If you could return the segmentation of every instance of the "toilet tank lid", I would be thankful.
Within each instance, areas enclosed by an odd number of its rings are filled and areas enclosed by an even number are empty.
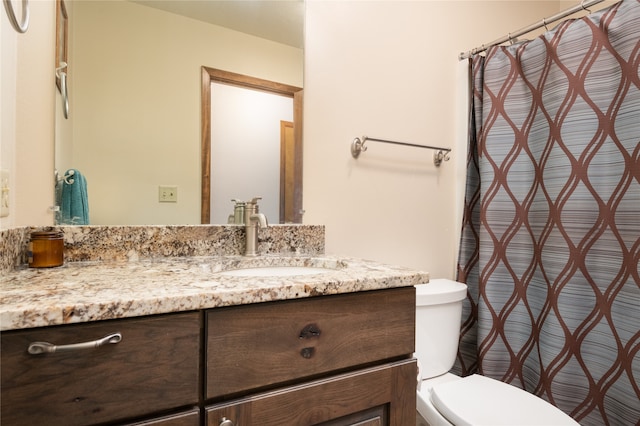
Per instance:
[[[466,298],[467,286],[462,283],[447,279],[431,279],[428,283],[416,285],[416,306],[425,306],[457,302]]]
[[[505,425],[538,426],[545,425],[564,426],[580,426],[576,421],[553,405],[536,396],[514,386],[481,375],[471,375],[459,380],[438,384],[432,388],[431,400],[435,408],[454,425],[492,425],[496,426]]]

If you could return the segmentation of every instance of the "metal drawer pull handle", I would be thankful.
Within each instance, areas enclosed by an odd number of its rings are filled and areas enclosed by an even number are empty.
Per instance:
[[[46,353],[65,352],[95,348],[109,344],[117,344],[122,340],[122,336],[120,332],[117,332],[109,335],[97,340],[87,342],[57,346],[51,343],[45,342],[34,342],[29,345],[28,349],[28,353],[34,355]]]
[[[225,417],[223,417],[220,422],[219,426],[234,426],[235,424],[230,420]]]

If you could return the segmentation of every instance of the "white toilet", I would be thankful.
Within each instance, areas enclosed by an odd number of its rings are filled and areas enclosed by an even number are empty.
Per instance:
[[[416,356],[418,360],[419,370],[417,401],[417,411],[432,426],[461,425],[514,426],[529,425],[542,426],[579,425],[576,421],[560,410],[542,399],[516,387],[484,376],[472,375],[464,378],[448,373],[455,361],[457,352],[463,300],[466,296],[467,285],[461,283],[444,279],[435,279],[426,284],[416,286]]]

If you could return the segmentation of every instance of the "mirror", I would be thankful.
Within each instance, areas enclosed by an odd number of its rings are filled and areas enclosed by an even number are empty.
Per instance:
[[[90,224],[114,225],[197,224],[202,222],[202,149],[201,94],[203,66],[293,87],[303,87],[303,66],[302,29],[305,3],[299,0],[278,1],[126,0],[65,0],[69,29],[67,83],[69,98],[69,116],[66,120],[61,113],[61,99],[56,99],[55,167],[62,176],[67,169],[76,169],[87,178]],[[160,202],[160,187],[177,188],[176,202]],[[273,16],[278,31],[268,36],[269,26],[263,26],[267,15]],[[294,27],[295,40],[284,42],[293,38],[280,30]],[[230,200],[222,208],[231,213],[234,205]],[[270,218],[270,222],[277,223],[278,217]]]

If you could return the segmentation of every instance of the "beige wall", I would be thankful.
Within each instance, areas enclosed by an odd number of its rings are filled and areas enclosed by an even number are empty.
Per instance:
[[[458,62],[457,55],[559,11],[558,1],[417,1],[360,1],[328,2],[312,0],[307,4],[305,58],[304,201],[305,223],[326,224],[326,249],[328,253],[343,254],[413,267],[430,272],[432,277],[454,277],[459,223],[460,185],[464,175],[466,100],[463,81],[464,65]],[[437,168],[432,164],[432,151],[368,142],[369,150],[355,161],[348,151],[352,140],[363,135],[429,145],[453,147],[452,160]]]
[[[10,172],[10,216],[0,219],[0,229],[31,224],[51,224],[54,218],[48,208],[53,205],[53,127],[54,79],[55,1],[36,1],[30,3],[30,25],[27,33],[19,34],[11,26],[4,9],[0,14],[1,49],[0,102],[1,127],[0,154],[0,167]],[[17,14],[21,17],[20,2],[14,2]]]

